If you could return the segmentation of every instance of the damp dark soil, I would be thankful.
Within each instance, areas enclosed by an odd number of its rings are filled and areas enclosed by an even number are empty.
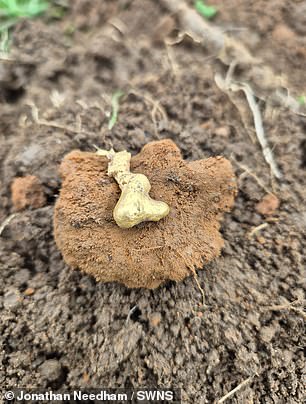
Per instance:
[[[147,0],[91,1],[76,0],[59,20],[48,17],[18,23],[12,32],[11,55],[13,62],[0,62],[0,199],[0,223],[4,223],[0,235],[1,305],[0,330],[1,352],[0,387],[49,387],[55,389],[106,386],[114,387],[173,386],[181,389],[184,403],[213,403],[244,381],[245,385],[226,402],[236,403],[302,403],[305,391],[302,383],[305,364],[303,353],[305,253],[306,226],[305,189],[306,149],[306,119],[283,108],[270,109],[268,103],[260,102],[266,132],[277,163],[283,175],[279,181],[273,181],[252,127],[246,127],[238,109],[214,83],[215,60],[207,51],[188,37],[172,46],[163,44],[169,28],[180,29],[177,20],[160,3]],[[53,215],[61,184],[58,170],[62,158],[72,150],[94,151],[94,144],[104,149],[127,150],[136,155],[148,141],[171,138],[178,146],[187,162],[222,155],[231,161],[238,179],[239,191],[232,211],[226,214],[221,229],[225,244],[220,256],[197,273],[199,283],[204,290],[205,306],[195,277],[189,277],[180,282],[169,281],[155,290],[131,289],[116,283],[99,283],[91,276],[69,268],[65,263],[55,243],[53,233]],[[252,53],[278,74],[288,76],[290,94],[297,96],[306,94],[304,65],[306,61],[305,44],[305,2],[287,2],[283,0],[247,2],[231,0],[226,2],[214,1],[220,10],[214,21],[236,39],[245,43]],[[23,210],[16,212],[12,199],[11,187],[16,177],[36,176],[43,207],[26,202]],[[117,124],[108,131],[112,93],[123,90]]]

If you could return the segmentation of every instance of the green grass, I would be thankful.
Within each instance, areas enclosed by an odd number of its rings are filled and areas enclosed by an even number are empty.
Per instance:
[[[49,5],[47,1],[41,0],[0,0],[0,17],[6,19],[32,18],[39,15],[45,11],[46,11]]]
[[[194,6],[198,13],[202,15],[205,19],[209,19],[213,18],[216,14],[217,13],[217,9],[215,7],[211,6],[205,4],[203,0],[196,0],[194,4]]]
[[[119,104],[120,98],[125,94],[121,91],[117,91],[113,93],[111,102],[112,106],[112,111],[110,119],[108,125],[108,129],[111,130],[117,122],[119,110]]]
[[[9,46],[10,42],[9,32],[7,28],[6,30],[0,31],[0,54],[8,54],[9,50]]]
[[[302,95],[298,97],[298,101],[301,106],[302,106],[306,105],[306,96],[304,95]]]
[[[41,14],[46,11],[49,6],[48,1],[42,0],[0,0],[0,52],[5,53],[9,53],[9,29],[17,23],[20,19],[27,18],[33,18]]]

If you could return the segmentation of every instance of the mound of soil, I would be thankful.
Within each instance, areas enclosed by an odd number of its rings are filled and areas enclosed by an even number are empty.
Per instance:
[[[113,210],[120,196],[119,186],[114,179],[107,175],[108,160],[93,153],[75,151],[67,155],[61,165],[60,169],[63,180],[60,196],[55,206],[54,227],[55,240],[67,263],[95,276],[97,281],[119,281],[130,287],[140,287],[155,288],[166,280],[180,281],[194,271],[194,266],[199,268],[220,254],[223,241],[219,231],[221,215],[233,205],[236,188],[233,171],[229,160],[219,157],[189,162],[183,161],[179,150],[170,139],[147,144],[131,161],[131,172],[144,174],[149,178],[152,188],[150,194],[156,200],[162,200],[170,206],[170,212],[168,216],[156,223],[150,222],[143,223],[130,229],[119,228],[112,217]]]
[[[164,46],[163,41],[168,30],[159,30],[158,45],[155,40],[157,28],[164,18],[173,18],[176,29],[182,30],[175,17],[157,1],[144,0],[92,1],[74,0],[60,20],[46,17],[19,22],[11,32],[11,63],[0,60],[0,218],[1,227],[0,246],[0,362],[0,385],[2,389],[38,387],[64,390],[104,386],[116,387],[173,386],[181,389],[183,403],[213,403],[245,381],[243,385],[226,403],[300,404],[304,401],[305,345],[303,302],[305,298],[306,196],[306,119],[274,104],[260,102],[266,135],[283,176],[281,181],[271,183],[270,172],[248,119],[214,83],[217,64],[213,55],[187,37],[172,46]],[[135,155],[147,142],[169,138],[176,142],[187,162],[222,155],[232,162],[238,182],[239,191],[230,214],[225,214],[221,229],[225,243],[220,256],[198,271],[198,280],[205,293],[206,305],[202,306],[202,296],[193,276],[179,282],[169,281],[155,290],[129,289],[117,283],[100,283],[88,274],[72,270],[64,261],[54,241],[53,228],[54,207],[61,185],[58,168],[64,156],[73,150],[93,151],[93,143],[104,149],[127,150]],[[269,1],[213,0],[219,10],[213,22],[234,38],[241,40],[263,64],[288,77],[289,93],[298,96],[305,94],[305,15],[301,2]],[[34,174],[43,186],[47,205],[36,209],[30,207],[16,213],[12,202],[11,185],[15,178]],[[112,131],[107,130],[112,94],[120,88],[126,94],[120,101],[118,120]],[[268,199],[269,209],[258,208],[258,203],[271,192],[278,198],[277,204]],[[168,186],[172,189],[180,186],[169,180]],[[96,191],[103,186],[97,182]]]

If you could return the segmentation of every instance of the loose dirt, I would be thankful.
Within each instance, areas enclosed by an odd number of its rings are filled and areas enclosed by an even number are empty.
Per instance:
[[[305,203],[306,119],[282,108],[260,103],[268,139],[283,176],[280,182],[273,182],[252,128],[243,124],[243,117],[227,96],[214,84],[215,58],[188,37],[174,46],[163,45],[162,32],[156,42],[156,26],[169,14],[159,3],[146,0],[90,1],[77,0],[72,2],[64,17],[58,20],[44,18],[32,21],[21,21],[12,34],[11,55],[15,63],[0,62],[0,95],[1,109],[0,132],[0,224],[14,211],[10,189],[14,178],[35,175],[43,186],[47,206],[19,211],[2,230],[0,244],[1,293],[0,297],[1,313],[0,329],[1,351],[0,386],[68,388],[99,386],[127,387],[134,386],[175,386],[182,389],[183,403],[212,403],[246,380],[247,384],[228,401],[234,403],[302,403],[305,391],[302,381],[305,364],[303,353],[304,340],[304,298],[306,219]],[[91,276],[71,269],[64,261],[54,241],[53,228],[54,207],[61,184],[58,168],[64,156],[75,149],[92,153],[94,144],[104,149],[129,150],[134,156],[150,141],[170,138],[175,142],[187,162],[222,155],[232,162],[238,180],[239,192],[232,211],[225,215],[221,230],[225,244],[220,257],[197,272],[207,302],[203,308],[201,294],[193,276],[178,283],[171,281],[154,290],[130,289],[116,283],[99,283]],[[290,78],[290,93],[296,97],[305,94],[305,13],[301,12],[304,3],[280,0],[248,2],[219,0],[214,2],[220,10],[214,21],[232,36],[244,42],[254,55],[277,72]],[[124,91],[117,123],[111,132],[107,130],[112,94],[119,89]],[[258,203],[270,191],[280,200],[279,206],[268,218],[255,210]],[[170,181],[169,190],[179,186]],[[47,371],[51,360],[52,374]],[[248,236],[255,227],[260,230]]]

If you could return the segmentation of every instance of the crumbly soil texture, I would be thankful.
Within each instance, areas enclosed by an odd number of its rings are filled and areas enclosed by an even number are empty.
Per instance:
[[[11,33],[11,62],[0,60],[0,224],[0,261],[1,279],[0,294],[1,388],[24,387],[44,387],[62,389],[98,387],[180,387],[183,403],[214,403],[245,381],[241,388],[226,401],[233,403],[303,403],[304,391],[302,382],[305,365],[303,351],[305,252],[306,214],[305,206],[306,120],[282,107],[259,101],[266,133],[276,161],[283,175],[280,181],[271,181],[270,172],[249,120],[227,95],[214,84],[214,73],[221,67],[210,52],[187,36],[175,42],[174,37],[181,28],[175,15],[170,15],[162,2],[145,0],[91,1],[76,0],[56,18],[51,12],[38,19],[20,21]],[[61,180],[58,169],[63,157],[74,149],[92,153],[95,144],[102,149],[128,150],[135,156],[148,142],[172,138],[187,162],[221,155],[231,161],[238,180],[239,191],[232,211],[225,216],[220,229],[225,242],[220,256],[198,272],[180,282],[169,281],[154,290],[129,288],[117,283],[99,283],[92,277],[66,265],[54,241],[53,228],[54,207],[61,188]],[[277,0],[249,2],[215,0],[219,11],[213,22],[238,41],[242,41],[261,62],[275,69],[275,74],[288,76],[289,92],[297,97],[305,94],[305,2]],[[118,90],[123,90],[117,124],[108,131],[112,95]],[[179,178],[172,176],[169,187],[179,187]],[[25,182],[15,181],[19,177],[28,177]],[[205,305],[199,285],[204,289]],[[246,102],[242,92],[240,102]]]
[[[218,256],[223,245],[223,241],[219,231],[221,215],[233,206],[236,190],[236,182],[230,162],[221,156],[189,162],[183,161],[179,149],[172,140],[166,139],[148,143],[131,161],[131,172],[146,175],[152,188],[151,195],[155,200],[161,198],[170,208],[168,215],[157,222],[149,221],[140,223],[132,228],[124,229],[118,226],[113,217],[113,210],[119,198],[120,190],[115,180],[108,175],[108,158],[89,152],[74,151],[66,155],[60,167],[63,182],[60,194],[54,209],[54,232],[55,240],[67,264],[95,276],[96,280],[105,282],[118,281],[129,287],[156,288],[166,281],[180,281],[191,274],[195,274],[195,267],[200,268]]]

